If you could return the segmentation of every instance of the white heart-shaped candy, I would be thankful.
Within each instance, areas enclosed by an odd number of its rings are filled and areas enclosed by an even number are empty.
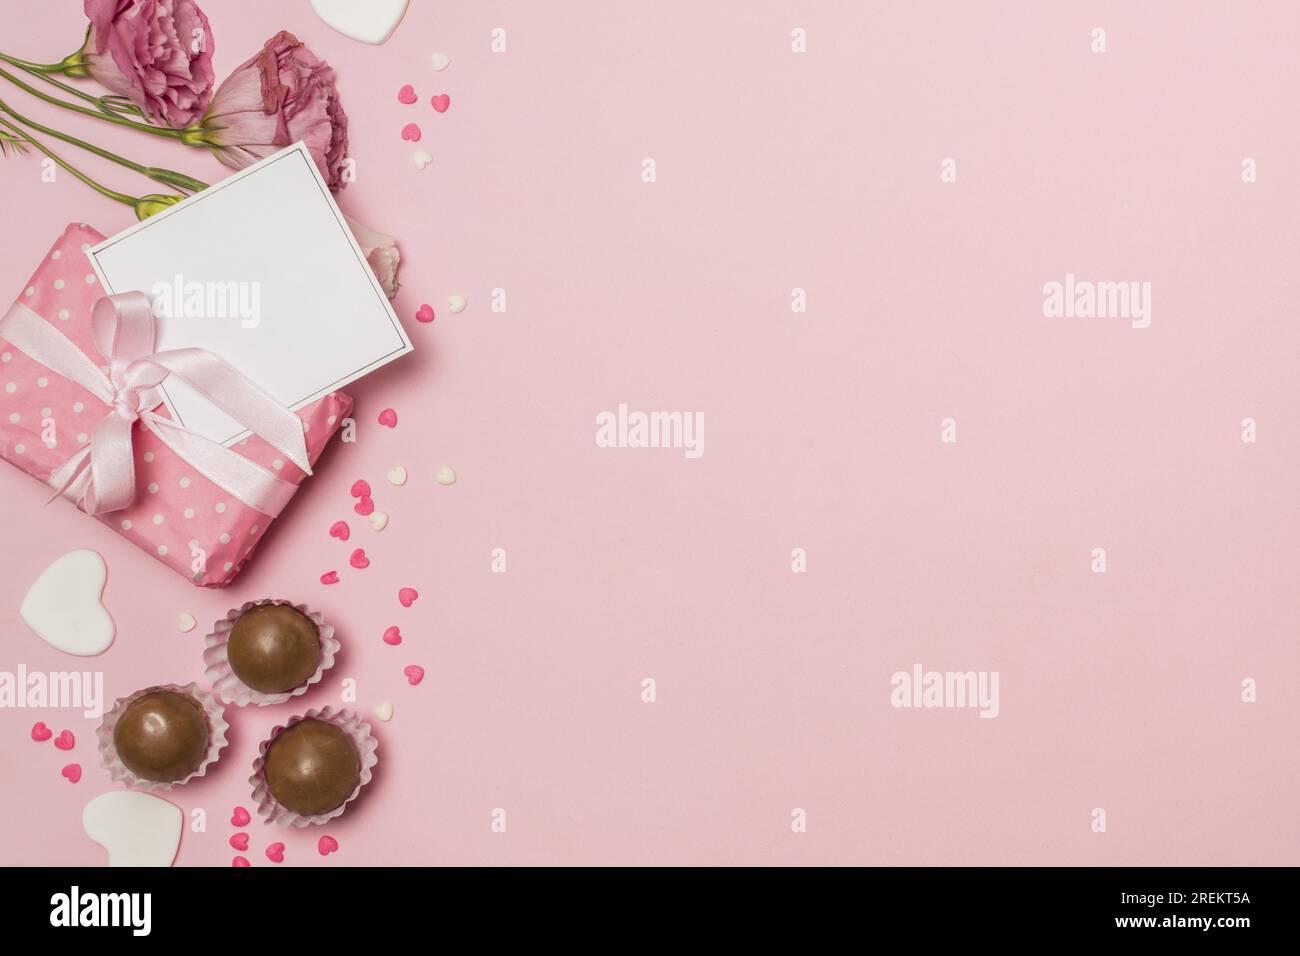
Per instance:
[[[394,710],[392,702],[384,701],[375,706],[373,710],[374,714],[379,720],[387,722],[392,718]]]
[[[442,465],[439,469],[436,476],[436,481],[442,485],[452,485],[456,480],[456,474],[450,466]]]
[[[311,6],[318,16],[329,26],[345,36],[368,44],[380,44],[386,41],[395,29],[406,11],[409,0],[311,0]]]
[[[114,790],[100,795],[89,802],[83,810],[83,828],[91,840],[107,849],[110,867],[166,867],[172,864],[180,843],[183,818],[180,808],[154,795],[138,791]]]
[[[369,517],[369,521],[373,529],[378,532],[384,530],[389,521],[389,516],[385,513],[381,511],[373,511]]]
[[[98,552],[86,549],[79,549],[63,555],[48,566],[32,585],[22,603],[20,613],[23,620],[36,634],[56,649],[78,656],[96,656],[111,646],[115,633],[114,621],[100,600],[107,578],[106,564]]]
[[[430,55],[430,60],[433,70],[440,72],[448,67],[451,61],[449,56],[443,53],[434,53]]]
[[[397,466],[387,472],[387,478],[392,485],[401,486],[406,483],[408,476],[407,470],[402,466]]]
[[[466,301],[464,297],[459,295],[450,295],[447,300],[449,308],[452,313],[461,313],[466,307]]]
[[[194,629],[197,623],[195,618],[187,612],[181,612],[178,616],[178,629],[185,634]]]
[[[417,150],[412,155],[412,159],[417,169],[422,170],[433,162],[433,157],[427,152],[423,150]]]

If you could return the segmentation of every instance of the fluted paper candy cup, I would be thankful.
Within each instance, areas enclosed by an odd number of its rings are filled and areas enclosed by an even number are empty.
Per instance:
[[[372,734],[370,724],[354,711],[330,707],[309,710],[304,714],[292,717],[282,726],[276,726],[267,738],[261,742],[249,781],[252,788],[252,799],[257,806],[258,815],[267,822],[299,828],[322,824],[339,817],[372,779],[372,772],[378,761],[377,755],[378,741]],[[317,720],[336,726],[349,737],[356,749],[359,763],[359,782],[342,803],[325,813],[311,815],[295,812],[279,804],[271,793],[266,777],[266,758],[271,745],[280,734],[306,720]]]
[[[230,610],[224,618],[214,624],[213,629],[205,638],[206,649],[203,656],[206,667],[205,675],[212,685],[213,689],[224,701],[239,706],[249,705],[264,706],[283,703],[304,693],[322,679],[324,673],[332,667],[341,644],[336,637],[333,625],[325,621],[322,615],[305,605],[277,599],[265,599],[246,603],[239,608]],[[230,636],[238,619],[253,608],[268,605],[288,606],[307,617],[316,626],[320,645],[320,656],[317,668],[307,680],[291,690],[278,693],[267,693],[256,690],[245,683],[234,673],[228,658],[228,647]]]
[[[105,715],[97,731],[98,749],[101,766],[108,771],[112,780],[124,782],[128,787],[151,790],[168,790],[205,775],[209,767],[218,761],[221,750],[226,747],[228,724],[224,717],[224,706],[213,692],[200,689],[195,682],[185,685],[166,684],[147,687],[117,700],[112,708]],[[127,767],[118,753],[114,737],[117,724],[129,706],[141,697],[159,691],[167,691],[192,697],[202,705],[208,733],[207,749],[198,766],[183,778],[171,781],[156,781],[141,777]]]

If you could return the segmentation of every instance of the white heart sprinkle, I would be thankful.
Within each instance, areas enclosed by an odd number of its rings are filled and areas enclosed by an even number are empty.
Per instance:
[[[318,16],[329,26],[345,36],[368,44],[381,44],[386,41],[395,29],[406,11],[409,0],[367,0],[363,3],[352,0],[311,0],[311,6]]]
[[[78,656],[92,656],[102,653],[111,645],[115,634],[115,623],[101,601],[108,571],[103,559],[95,550],[79,549],[63,555],[48,566],[30,588],[21,605],[20,614],[25,623],[40,637],[56,649]]]
[[[387,478],[392,485],[401,486],[405,484],[408,477],[407,470],[402,466],[397,466],[387,472]]]
[[[108,850],[108,866],[113,867],[166,867],[172,864],[180,843],[183,818],[180,808],[154,795],[137,791],[113,790],[92,799],[84,808],[82,820],[84,830],[90,839]]]
[[[195,628],[197,622],[195,618],[190,614],[186,612],[181,612],[178,616],[177,626],[182,633],[187,633]]]
[[[375,706],[373,711],[375,715],[379,720],[387,722],[392,718],[394,710],[392,702],[384,701]]]
[[[451,61],[449,56],[443,53],[434,53],[430,55],[430,60],[433,70],[440,72],[448,67]]]
[[[449,308],[452,313],[461,313],[466,307],[466,301],[464,297],[459,295],[450,295],[447,300]]]
[[[427,152],[423,150],[417,150],[412,155],[412,160],[417,169],[422,170],[432,163],[433,157]]]
[[[369,517],[369,521],[371,526],[376,532],[384,530],[389,521],[389,516],[385,513],[381,511],[373,511]]]
[[[436,481],[442,485],[450,485],[456,482],[456,474],[450,466],[442,465],[439,469],[436,476]]]

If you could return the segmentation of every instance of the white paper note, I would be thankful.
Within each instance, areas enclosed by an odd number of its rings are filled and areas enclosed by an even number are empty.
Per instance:
[[[158,351],[197,346],[220,356],[294,411],[411,351],[412,344],[355,241],[305,146],[300,142],[245,169],[174,206],[89,249],[87,256],[107,293],[139,290],[152,296],[159,325]],[[170,378],[163,386],[167,408],[181,425],[224,444],[230,445],[249,434],[184,383]]]

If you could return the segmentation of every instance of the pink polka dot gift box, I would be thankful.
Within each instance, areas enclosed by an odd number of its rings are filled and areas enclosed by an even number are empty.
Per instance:
[[[289,412],[216,356],[193,348],[153,353],[152,313],[144,296],[104,296],[85,251],[105,238],[87,225],[68,226],[0,321],[0,456],[181,574],[198,586],[221,587],[230,583],[253,554],[271,522],[291,497],[353,406],[349,395],[336,391],[295,412]],[[204,390],[222,410],[237,416],[254,434],[227,449],[175,425],[162,405],[157,385],[173,374]]]

